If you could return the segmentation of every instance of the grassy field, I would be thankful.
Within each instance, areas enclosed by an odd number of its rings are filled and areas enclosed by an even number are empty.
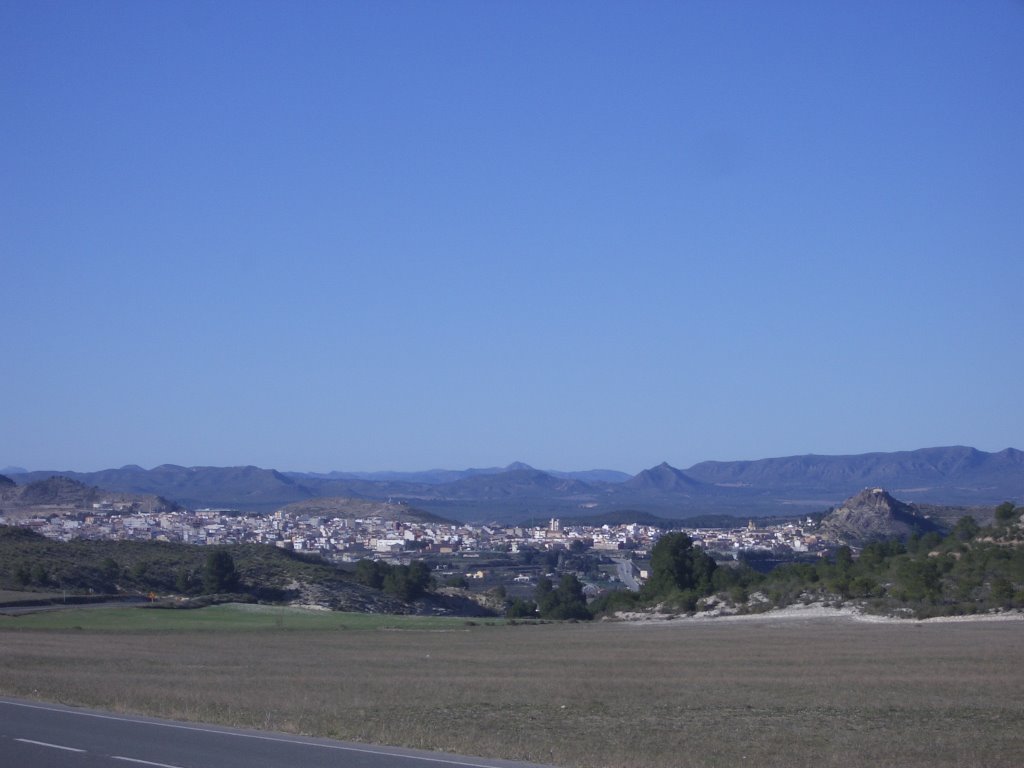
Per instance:
[[[198,611],[85,610],[0,619],[0,693],[140,713],[581,767],[670,766],[1018,766],[1024,763],[1024,670],[1024,622],[870,624],[834,619],[680,622],[651,625],[602,624],[468,625],[464,622],[368,617],[324,613],[223,608]]]
[[[7,590],[0,589],[0,603],[28,600],[43,600],[59,598],[63,595],[59,592],[46,592]]]
[[[81,630],[100,633],[115,633],[201,631],[223,631],[318,630],[445,629],[467,627],[465,618],[400,616],[381,614],[350,613],[248,604],[212,605],[201,609],[173,609],[112,606],[83,607],[32,613],[19,616],[0,616],[0,630]]]

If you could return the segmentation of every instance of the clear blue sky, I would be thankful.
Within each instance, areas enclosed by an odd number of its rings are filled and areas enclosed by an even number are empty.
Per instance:
[[[521,460],[542,468],[639,470],[665,460],[683,469],[700,460],[897,450],[961,443],[992,451],[1024,442],[1024,1],[793,2],[61,2],[6,0],[0,6],[0,406],[0,466],[88,470],[127,464],[237,465],[316,471],[491,466]]]

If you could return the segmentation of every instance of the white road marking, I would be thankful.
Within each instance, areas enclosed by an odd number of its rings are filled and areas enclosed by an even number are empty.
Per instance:
[[[33,740],[21,738],[16,738],[13,740],[25,743],[51,748],[73,752],[82,753],[86,752],[86,750],[82,749]]]
[[[381,748],[357,747],[338,744],[328,744],[306,741],[298,737],[290,738],[253,733],[235,732],[212,728],[118,716],[28,703],[0,700],[0,705],[5,705],[121,722],[214,734],[334,750],[368,754],[470,768],[495,768],[495,763],[478,763],[442,758],[406,754]]]
[[[119,760],[144,765],[155,766],[158,768],[180,768],[182,767],[162,763],[121,756],[111,756],[111,759]]]

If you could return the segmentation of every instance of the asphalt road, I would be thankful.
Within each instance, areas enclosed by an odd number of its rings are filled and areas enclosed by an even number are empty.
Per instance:
[[[636,592],[640,590],[640,585],[633,574],[631,563],[628,558],[615,558],[619,580],[631,591]]]
[[[0,765],[13,768],[274,768],[444,768],[448,766],[468,768],[543,768],[532,764],[376,746],[294,736],[286,734],[237,729],[114,714],[50,704],[4,698],[0,700]]]

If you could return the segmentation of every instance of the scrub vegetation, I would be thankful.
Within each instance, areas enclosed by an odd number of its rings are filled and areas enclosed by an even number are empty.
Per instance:
[[[997,508],[993,524],[982,527],[971,517],[961,518],[946,536],[934,531],[922,535],[871,541],[856,556],[849,546],[839,546],[831,556],[811,562],[785,564],[763,574],[749,565],[722,567],[696,547],[683,532],[663,536],[652,550],[650,578],[639,593],[613,592],[592,603],[589,610],[596,615],[614,615],[619,612],[656,609],[667,613],[694,613],[713,604],[723,604],[741,612],[763,611],[800,603],[823,602],[833,605],[853,604],[870,613],[919,618],[966,615],[1024,608],[1024,529],[1020,520],[1024,509],[1008,501]]]

